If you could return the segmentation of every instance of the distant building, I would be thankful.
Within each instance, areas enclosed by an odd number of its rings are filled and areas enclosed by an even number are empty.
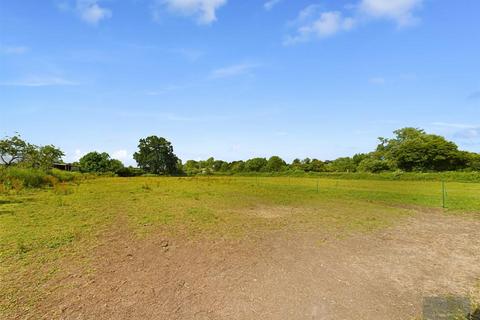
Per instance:
[[[78,171],[78,168],[73,165],[74,164],[68,163],[55,163],[53,166],[54,168],[65,171]]]

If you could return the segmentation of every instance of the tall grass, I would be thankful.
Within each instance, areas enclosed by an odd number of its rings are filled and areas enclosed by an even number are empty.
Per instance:
[[[53,186],[59,183],[72,182],[87,178],[79,173],[62,171],[57,169],[53,169],[49,171],[45,171],[36,169],[16,167],[0,167],[0,191],[5,191],[14,190],[18,191],[24,188],[39,188]]]

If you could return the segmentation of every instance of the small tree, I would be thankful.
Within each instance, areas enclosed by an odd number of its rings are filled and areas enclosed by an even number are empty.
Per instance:
[[[268,161],[264,158],[254,158],[246,161],[245,166],[245,170],[248,172],[258,172],[262,171],[266,168]]]
[[[236,173],[243,172],[245,169],[245,162],[241,160],[239,161],[234,161],[229,164],[229,170],[234,173]]]
[[[111,159],[109,154],[104,152],[103,153],[95,152],[91,152],[83,156],[79,161],[79,165],[82,172],[94,172],[99,173],[112,172],[116,173],[124,167],[121,161],[115,159]]]
[[[174,174],[178,172],[179,159],[174,153],[172,144],[164,138],[155,136],[151,136],[140,140],[138,145],[139,151],[135,153],[133,157],[136,161],[139,167],[147,172],[155,174]]]
[[[45,170],[51,169],[55,163],[62,163],[62,157],[65,155],[62,150],[52,145],[46,145],[48,146],[35,147],[31,147],[25,159],[25,164],[30,167],[39,168]]]
[[[330,171],[339,172],[355,172],[357,168],[357,167],[353,159],[349,157],[341,157],[329,163],[328,164],[328,168]]]
[[[1,164],[3,164],[7,167],[17,163],[23,162],[29,153],[36,148],[25,141],[24,141],[18,134],[12,137],[6,137],[0,141],[0,158]]]
[[[276,172],[283,171],[286,167],[286,162],[281,158],[277,156],[272,156],[268,161],[266,167],[266,171],[271,172]]]

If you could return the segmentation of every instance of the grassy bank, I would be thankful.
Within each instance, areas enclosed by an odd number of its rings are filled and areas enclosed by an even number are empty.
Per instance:
[[[87,176],[74,172],[68,172],[55,169],[47,171],[27,168],[15,167],[5,168],[7,167],[0,167],[0,193],[12,191],[17,192],[22,190],[25,188],[31,188],[54,187],[60,183],[73,182],[77,182],[88,177]]]

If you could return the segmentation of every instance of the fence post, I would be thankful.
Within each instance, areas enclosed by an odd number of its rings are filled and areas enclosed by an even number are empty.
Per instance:
[[[446,182],[442,181],[442,208],[446,208],[446,196],[445,183]]]
[[[319,181],[317,178],[316,185],[316,190],[318,194],[319,192]]]

